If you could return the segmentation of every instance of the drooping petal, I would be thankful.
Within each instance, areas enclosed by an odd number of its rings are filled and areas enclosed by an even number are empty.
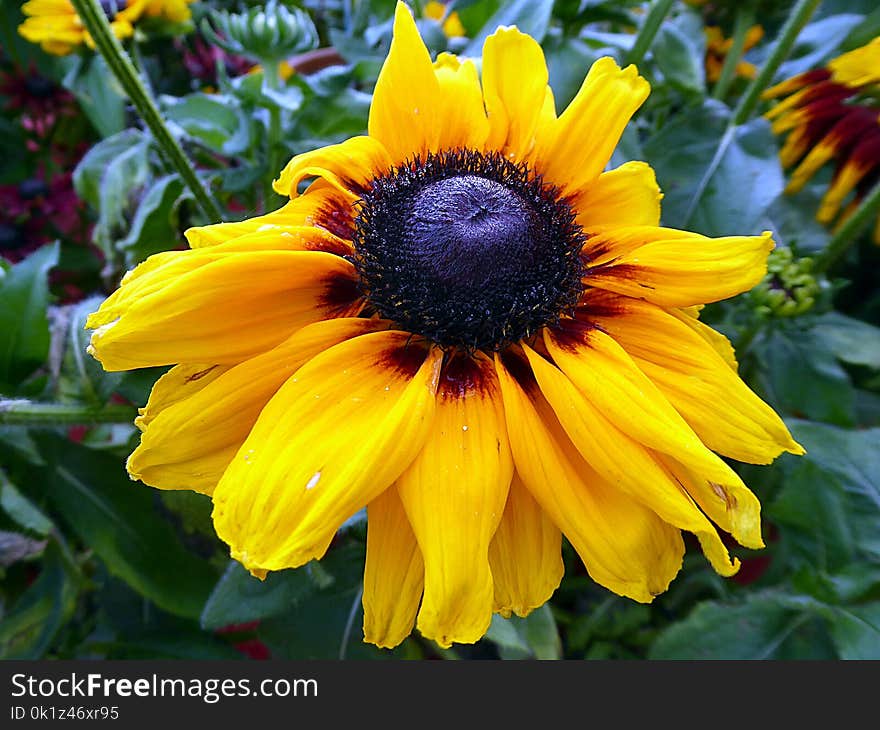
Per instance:
[[[589,258],[589,268],[585,280],[590,285],[670,307],[682,307],[718,301],[746,291],[756,285],[765,276],[767,256],[775,245],[769,232],[753,237],[737,236],[713,238],[678,230],[646,226],[622,228],[610,228],[591,231],[585,252]]]
[[[514,474],[504,512],[489,549],[489,558],[495,589],[495,610],[508,618],[512,613],[523,617],[546,602],[559,585],[564,572],[561,554],[561,532],[532,496],[518,475]]]
[[[300,182],[308,178],[320,178],[336,188],[344,194],[348,193],[358,195],[367,188],[371,180],[389,170],[392,165],[392,160],[387,150],[376,138],[369,136],[356,136],[338,144],[326,146],[293,157],[273,183],[274,190],[280,195],[286,195],[294,198],[299,195],[298,188]]]
[[[429,53],[420,36],[409,8],[399,1],[396,7],[392,40],[388,55],[377,80],[370,109],[368,125],[369,135],[382,143],[396,164],[437,149],[441,128],[449,121],[441,116],[440,85],[434,70]]]
[[[570,194],[583,189],[598,177],[607,164],[627,123],[649,94],[650,86],[633,65],[621,69],[611,57],[602,57],[593,64],[577,95],[552,126],[543,129],[537,143],[535,157],[546,180]]]
[[[784,451],[796,454],[804,453],[777,414],[745,385],[707,342],[683,322],[655,305],[625,297],[604,294],[603,298],[613,299],[618,312],[611,316],[587,316],[626,350],[640,370],[646,374],[710,449],[740,461],[764,464],[769,463]],[[589,302],[585,308],[589,313]]]
[[[598,409],[579,393],[563,373],[528,347],[524,347],[528,361],[540,390],[567,436],[583,458],[604,482],[623,492],[658,515],[666,523],[695,534],[714,569],[721,575],[730,576],[739,569],[739,561],[732,561],[716,530],[682,486],[648,450],[615,427]]]
[[[281,233],[293,227],[304,226],[317,226],[344,240],[350,240],[353,223],[353,205],[357,198],[351,193],[329,184],[318,184],[324,181],[317,181],[311,185],[306,193],[290,201],[276,211],[239,222],[222,223],[190,228],[184,233],[191,248],[197,248],[225,243],[249,234],[262,233]]]
[[[436,387],[442,355],[436,348],[428,351],[413,343],[408,333],[394,331],[367,334],[342,343],[317,356],[295,372],[267,404],[215,490],[213,518],[217,534],[230,545],[231,555],[252,570],[276,570],[299,566],[314,558],[322,557],[340,524],[374,499],[394,481],[421,449],[432,423]]]
[[[287,340],[271,350],[232,367],[214,366],[199,371],[191,366],[178,365],[158,381],[140,418],[136,422],[144,431],[139,445],[128,459],[127,468],[132,477],[152,486],[164,489],[192,489],[211,495],[226,468],[247,437],[264,406],[292,374],[307,361],[340,342],[370,332],[388,328],[390,323],[378,319],[340,318],[307,325]]]
[[[721,484],[742,485],[741,479],[724,461],[706,447],[662,393],[636,365],[619,344],[601,330],[572,322],[564,332],[545,332],[544,342],[552,359],[590,403],[622,432],[651,449],[670,455],[706,478]]]
[[[635,161],[625,163],[616,169],[602,173],[596,180],[579,191],[570,199],[580,225],[589,228],[595,226],[634,226],[639,225],[658,226],[660,221],[662,195],[653,170],[647,163]]]
[[[424,565],[419,548],[396,488],[391,485],[368,505],[367,550],[364,577],[363,597],[364,619],[363,623],[364,641],[386,648],[394,648],[412,632],[424,586]]]
[[[96,328],[91,339],[90,351],[108,371],[178,363],[235,364],[275,346],[305,324],[351,313],[359,297],[353,264],[337,256],[321,252],[271,251],[217,254],[210,248],[184,252],[151,271],[127,280],[87,321],[88,328]]]
[[[679,530],[664,522],[653,512],[603,480],[577,452],[538,389],[533,387],[528,393],[498,360],[497,365],[510,441],[517,472],[534,498],[560,528],[579,555],[592,579],[614,592],[641,602],[650,602],[667,588],[681,567],[684,546]]]
[[[481,356],[473,359],[459,355],[444,367],[438,390],[436,412],[429,434],[420,453],[398,481],[398,490],[417,539],[425,565],[425,590],[417,624],[421,633],[445,648],[454,642],[473,643],[483,636],[489,625],[494,604],[494,587],[489,561],[489,546],[503,513],[513,470],[498,386],[491,361]]]
[[[689,307],[691,308],[673,309],[666,310],[672,315],[688,326],[708,343],[735,373],[738,369],[738,363],[733,346],[727,337],[699,320],[699,307]]]
[[[535,145],[548,85],[548,72],[542,49],[534,39],[522,33],[515,27],[501,27],[486,39],[483,49],[482,71],[483,93],[491,129],[488,145],[491,149],[501,150],[513,160],[524,160],[531,153]]]

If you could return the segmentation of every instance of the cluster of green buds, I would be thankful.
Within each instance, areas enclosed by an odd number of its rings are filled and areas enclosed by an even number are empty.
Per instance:
[[[289,7],[272,0],[264,6],[258,6],[241,13],[214,10],[210,14],[210,22],[205,18],[201,27],[206,38],[231,54],[248,57],[257,61],[267,67],[274,66],[291,55],[313,49],[318,45],[319,40],[317,30],[307,12],[299,8]]]
[[[776,248],[768,257],[768,272],[762,281],[750,292],[749,296],[754,305],[756,313],[762,317],[794,317],[805,313],[813,308],[821,292],[821,283],[813,273],[814,261],[810,257],[795,258],[790,248]]]

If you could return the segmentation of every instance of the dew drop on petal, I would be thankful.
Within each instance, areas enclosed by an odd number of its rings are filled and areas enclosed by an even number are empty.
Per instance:
[[[306,490],[310,490],[314,488],[318,483],[322,475],[321,471],[317,471],[309,480],[306,485]]]

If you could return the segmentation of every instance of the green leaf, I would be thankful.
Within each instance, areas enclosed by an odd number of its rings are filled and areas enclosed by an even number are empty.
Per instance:
[[[237,561],[231,561],[222,577],[214,588],[204,607],[201,617],[201,625],[207,629],[217,629],[233,624],[245,623],[275,616],[294,609],[298,603],[315,592],[318,588],[309,574],[308,566],[297,569],[269,573],[263,581],[251,576]]]
[[[699,30],[695,33],[687,33],[672,23],[665,23],[661,28],[652,46],[653,57],[665,80],[678,90],[693,94],[705,94],[705,73],[704,69],[705,47],[705,37]]]
[[[829,312],[819,317],[812,329],[815,336],[823,341],[838,359],[851,364],[880,369],[880,328],[837,312]]]
[[[21,596],[0,624],[0,659],[39,659],[45,655],[59,629],[71,616],[75,607],[76,585],[60,547],[55,541],[50,541],[46,550],[39,577]]]
[[[20,382],[46,361],[50,342],[49,325],[46,313],[49,302],[48,273],[58,262],[59,247],[57,242],[43,247],[10,268],[4,277],[0,278],[0,392],[11,394],[17,392]]]
[[[867,604],[849,607],[835,607],[830,617],[830,633],[841,659],[860,660],[880,660],[880,601]]]
[[[216,580],[216,572],[207,562],[185,549],[167,520],[156,511],[156,502],[149,488],[132,482],[115,456],[83,447],[49,433],[41,433],[34,437],[50,467],[45,475],[50,503],[74,533],[102,559],[111,573],[118,576],[138,592],[170,613],[197,618]]]
[[[524,618],[513,616],[506,619],[497,614],[492,616],[492,623],[485,637],[497,645],[502,659],[520,659],[524,658],[547,659],[560,659],[562,655],[562,646],[555,620],[548,604],[544,604]]]
[[[4,473],[0,469],[0,507],[20,526],[41,536],[47,536],[53,528],[52,522],[26,497],[7,479]]]
[[[125,251],[127,267],[133,266],[155,253],[176,248],[180,243],[179,218],[178,213],[181,203],[185,200],[192,200],[192,194],[185,186],[177,174],[164,176],[152,182],[140,202],[130,225],[128,235],[119,242],[118,246]]]
[[[102,138],[110,137],[122,131],[126,127],[125,112],[126,99],[124,92],[102,57],[95,53],[73,56],[74,61],[62,84],[76,96],[79,106],[89,119]]]
[[[705,602],[700,604],[684,619],[669,626],[660,633],[651,648],[648,658],[674,660],[750,660],[778,658],[784,642],[809,616],[804,612],[812,605],[809,601],[774,592],[749,596],[744,603],[731,605],[718,602]]]
[[[780,66],[775,76],[775,81],[781,81],[814,68],[819,67],[838,53],[838,49],[853,29],[863,21],[864,16],[852,13],[845,13],[826,17],[807,24],[799,34],[790,59]]]
[[[545,55],[549,73],[549,83],[553,91],[557,110],[565,109],[578,92],[591,65],[600,57],[607,54],[607,49],[592,47],[579,38],[560,36],[546,38],[544,45]]]
[[[87,352],[91,332],[85,328],[87,316],[98,309],[104,298],[98,295],[86,298],[68,308],[69,322],[67,329],[67,346],[64,355],[62,377],[60,383],[60,396],[83,401],[98,406],[104,405],[118,387],[123,377],[122,373],[104,371],[99,362]]]
[[[539,43],[543,40],[549,26],[553,4],[553,0],[512,0],[504,4],[490,17],[464,50],[463,55],[477,57],[481,56],[483,44],[486,38],[497,30],[498,26],[505,26],[516,25],[521,32],[531,36]]]
[[[854,409],[855,393],[849,377],[826,342],[810,331],[794,325],[786,328],[778,328],[768,333],[753,345],[755,360],[762,366],[757,380],[768,399],[777,408],[793,415],[850,426],[854,421]]]
[[[664,193],[663,208],[663,225],[694,230],[709,236],[750,235],[760,233],[767,209],[783,191],[784,181],[777,155],[776,141],[766,120],[757,118],[731,132],[732,138],[708,182],[690,221],[686,218],[701,181],[709,170],[729,123],[731,110],[717,100],[706,100],[702,106],[682,113],[672,118],[644,146],[646,160],[654,166],[660,186]]]
[[[169,121],[177,124],[190,137],[199,141],[211,149],[226,154],[238,154],[247,147],[248,138],[238,136],[241,127],[247,128],[248,120],[237,103],[227,95],[212,95],[196,93],[180,98],[166,96],[161,99],[165,113]],[[234,82],[252,90],[253,102],[261,99],[262,79],[244,76]]]

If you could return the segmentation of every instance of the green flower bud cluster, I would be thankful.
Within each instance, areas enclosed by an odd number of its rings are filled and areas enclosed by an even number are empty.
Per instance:
[[[241,13],[230,13],[226,11],[211,11],[209,23],[207,19],[202,23],[202,30],[208,39],[229,53],[249,57],[267,66],[272,66],[294,54],[317,48],[319,40],[317,31],[307,12],[280,4],[275,0],[271,0],[264,6],[257,6]]]
[[[760,316],[777,318],[798,316],[812,309],[821,291],[821,284],[812,273],[814,263],[811,258],[795,258],[790,248],[776,248],[768,257],[768,273],[759,285],[754,288],[750,294],[756,313]]]

